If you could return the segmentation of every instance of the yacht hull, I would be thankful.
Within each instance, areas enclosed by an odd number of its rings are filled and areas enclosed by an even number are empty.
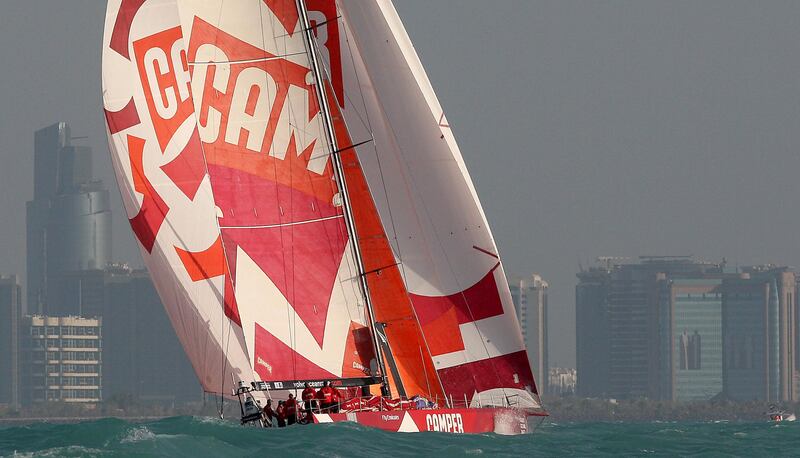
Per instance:
[[[545,416],[546,413],[532,413],[524,410],[511,408],[455,408],[453,409],[393,410],[387,411],[371,411],[323,414],[313,414],[314,423],[329,423],[349,421],[366,426],[394,432],[421,432],[430,431],[466,434],[494,433],[508,435],[525,434],[529,432],[528,423],[528,416]]]

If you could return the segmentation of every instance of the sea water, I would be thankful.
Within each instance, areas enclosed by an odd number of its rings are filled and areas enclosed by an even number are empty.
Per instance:
[[[585,423],[558,424],[545,422],[531,435],[518,436],[482,435],[455,435],[443,433],[390,433],[347,423],[289,427],[280,429],[259,429],[239,426],[232,422],[200,417],[176,417],[148,422],[132,422],[116,419],[106,419],[67,424],[41,423],[0,427],[0,456],[90,456],[249,457],[283,457],[320,456],[329,457],[470,456],[579,456],[788,456],[800,454],[800,422],[783,424],[722,422]]]

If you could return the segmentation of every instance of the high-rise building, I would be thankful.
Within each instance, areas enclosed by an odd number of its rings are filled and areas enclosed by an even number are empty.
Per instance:
[[[19,333],[21,321],[24,312],[22,304],[21,289],[16,276],[0,276],[0,350],[0,399],[0,403],[15,407],[20,406],[19,388],[20,378],[19,343],[20,345]]]
[[[575,368],[562,368],[556,367],[554,368],[550,368],[548,386],[551,394],[561,396],[573,395],[575,392],[577,380],[577,373]]]
[[[660,323],[659,327],[661,375],[660,379],[661,399],[683,401],[710,400],[723,392],[722,298],[722,278],[716,275],[708,278],[668,279],[661,284],[661,298],[659,302]]]
[[[109,195],[102,182],[92,179],[92,153],[90,148],[72,145],[70,129],[66,123],[61,122],[35,132],[34,152],[34,198],[27,203],[27,289],[28,307],[31,313],[58,315],[79,314],[61,302],[61,276],[67,272],[103,268],[111,259],[111,217]]]
[[[577,375],[576,394],[582,397],[608,397],[610,374],[610,329],[608,303],[611,279],[611,268],[595,267],[577,273],[580,282],[575,287],[576,351],[576,369]]]
[[[102,270],[96,269],[66,272],[59,277],[62,307],[90,318],[103,317],[103,343],[105,356],[103,378],[103,393],[106,398],[118,395],[133,396],[140,399],[174,401],[197,400],[201,391],[193,370],[177,338],[159,297],[147,272],[141,270],[135,271],[124,265],[111,264]]]
[[[743,278],[727,280],[723,283],[723,309],[724,386],[726,397],[737,400],[797,401],[796,379],[797,375],[796,361],[793,353],[796,347],[796,275],[787,268],[776,268],[771,266],[745,268]]]
[[[57,301],[53,300],[49,301],[54,305],[50,308],[56,315],[73,315],[91,318],[104,316],[107,300],[106,282],[109,275],[106,270],[95,269],[65,271],[53,278],[51,286],[52,291],[58,291],[59,296]]]
[[[538,384],[539,393],[548,393],[549,374],[547,320],[548,297],[547,293],[548,285],[538,274],[534,274],[530,277],[522,279],[511,278],[509,284],[515,308],[522,332],[524,342],[527,349],[529,360]]]
[[[78,403],[96,403],[102,399],[102,375],[103,371],[102,320],[77,317],[26,316],[22,327],[23,345],[22,395],[24,404],[56,401]]]
[[[201,399],[202,390],[193,369],[180,344],[159,297],[147,272],[143,271],[133,271],[123,266],[116,266],[106,270],[105,274],[104,339],[106,355],[114,355],[105,362],[104,394],[108,397],[119,395],[130,395],[145,401],[188,401]]]
[[[578,337],[578,394],[584,396],[601,396],[613,398],[660,398],[664,394],[663,381],[662,347],[659,311],[663,284],[670,280],[682,278],[700,278],[722,275],[722,265],[695,261],[686,256],[647,256],[639,258],[640,263],[618,263],[616,258],[605,258],[607,266],[578,273],[580,282],[576,289],[576,333]]]

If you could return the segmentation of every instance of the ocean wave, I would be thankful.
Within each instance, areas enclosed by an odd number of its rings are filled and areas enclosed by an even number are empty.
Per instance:
[[[135,427],[130,430],[127,435],[120,440],[121,444],[138,442],[146,440],[152,440],[156,439],[156,435],[145,426],[141,426],[139,427]]]
[[[455,435],[443,433],[404,434],[376,430],[353,423],[344,423],[262,429],[239,426],[237,422],[205,417],[173,417],[155,421],[131,422],[115,419],[107,419],[68,424],[39,423],[0,428],[0,455],[33,457],[46,456],[181,456],[193,458],[204,456],[292,456],[353,457],[434,455],[438,458],[469,455],[498,456],[626,456],[635,455],[664,456],[713,454],[744,455],[790,455],[800,448],[800,430],[792,423],[774,429],[770,423],[750,423],[676,422],[665,428],[664,423],[582,423],[542,424],[534,435],[519,436],[483,435]]]
[[[47,458],[52,457],[56,458],[69,457],[90,457],[100,457],[108,454],[109,453],[103,450],[90,448],[79,446],[69,446],[65,447],[58,447],[37,451],[20,453],[16,451],[9,456],[16,458]]]

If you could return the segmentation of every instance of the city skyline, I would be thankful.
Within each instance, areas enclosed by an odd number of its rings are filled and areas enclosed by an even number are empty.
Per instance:
[[[396,5],[447,112],[509,272],[539,272],[550,282],[551,364],[569,367],[574,359],[572,293],[576,266],[589,264],[596,256],[683,253],[709,259],[728,258],[733,264],[793,264],[800,256],[800,249],[787,243],[799,221],[789,211],[795,191],[792,171],[798,168],[795,89],[797,31],[792,22],[800,5],[786,4],[767,9],[745,2],[666,5],[646,1],[632,7],[626,3],[505,2],[499,5],[441,1],[404,3]],[[0,172],[0,211],[9,216],[0,235],[0,272],[24,276],[24,204],[32,198],[33,132],[61,119],[72,123],[76,144],[94,149],[96,175],[110,185],[112,180],[101,111],[98,50],[105,11],[104,1],[82,0],[67,3],[31,2],[5,5],[0,20],[0,37],[16,45],[1,52],[8,65],[0,95],[0,157],[6,165]],[[112,191],[116,259],[139,265],[138,253],[124,217],[117,192]],[[492,33],[480,32],[487,23],[506,24]]]
[[[767,265],[733,268],[724,263],[701,262],[685,256],[644,256],[636,262],[614,259],[603,265],[579,272],[576,289],[577,333],[577,396],[617,399],[651,399],[671,401],[707,401],[723,399],[738,401],[759,400],[774,402],[795,401],[798,395],[797,348],[797,276],[792,269]]]

